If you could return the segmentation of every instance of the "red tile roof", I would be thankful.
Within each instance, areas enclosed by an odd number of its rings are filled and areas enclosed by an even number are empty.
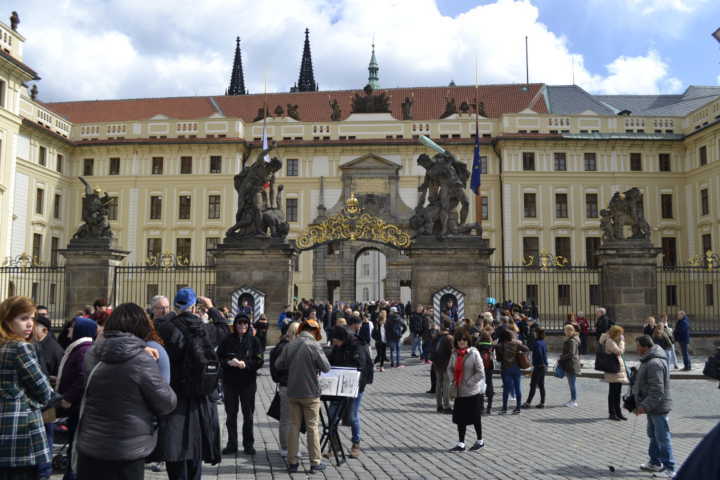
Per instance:
[[[191,97],[67,102],[47,103],[46,107],[75,123],[113,122],[146,120],[160,114],[176,119],[196,119],[205,118],[216,112],[212,100],[220,107],[225,116],[241,118],[244,122],[252,122],[266,100],[270,114],[279,105],[285,109],[288,103],[297,104],[301,122],[330,122],[330,100],[337,99],[344,119],[350,115],[352,99],[356,93],[364,95],[361,89],[355,90],[287,93],[275,93],[234,96]],[[463,101],[474,103],[476,91],[474,86],[456,86],[452,87],[425,87],[380,89],[390,96],[391,114],[398,119],[402,118],[401,104],[406,97],[413,97],[413,111],[414,120],[421,121],[438,119],[445,110],[447,98],[454,98],[458,108]],[[528,108],[533,103],[532,109],[539,113],[548,113],[544,102],[533,101],[544,84],[484,85],[477,89],[478,100],[484,103],[486,117],[496,118],[505,113],[516,113]]]

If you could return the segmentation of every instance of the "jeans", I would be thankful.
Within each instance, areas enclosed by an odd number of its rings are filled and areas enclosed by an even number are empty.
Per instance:
[[[584,356],[587,352],[587,334],[580,333],[579,337],[580,339],[579,353]]]
[[[683,365],[685,369],[690,369],[691,367],[691,362],[688,350],[688,347],[689,343],[687,342],[677,342],[679,343],[682,354],[683,360]]]
[[[416,355],[416,349],[422,358],[423,353],[422,339],[419,334],[411,334],[412,344],[412,349],[411,353],[412,355]]]
[[[224,402],[226,414],[226,426],[228,433],[228,445],[237,448],[238,444],[237,419],[239,407],[242,409],[243,421],[242,427],[243,441],[243,448],[254,447],[253,422],[253,418],[255,406],[255,397],[257,386],[255,382],[239,385],[232,384],[225,381],[224,386],[225,398]]]
[[[387,347],[387,343],[376,342],[376,348],[377,354],[374,363],[379,363],[379,367],[382,368],[384,367],[384,362],[387,361],[387,353],[386,355]]]
[[[609,415],[612,416],[614,415],[619,417],[622,416],[621,401],[622,383],[609,383],[608,401],[608,405]]]
[[[576,376],[577,375],[566,372],[566,376],[570,391],[571,397],[571,401],[576,401],[577,399],[576,384]]]
[[[53,448],[54,432],[55,424],[52,422],[44,424],[46,433],[48,447],[49,447],[51,461],[47,463],[42,463],[38,465],[38,476],[41,478],[46,477],[50,478],[53,472],[52,464],[53,452]]]
[[[493,376],[493,368],[488,369],[484,369],[485,373],[486,389],[484,396],[482,397],[483,401],[482,407],[486,409],[489,413],[492,405],[492,400],[494,395]]]
[[[391,366],[400,366],[400,340],[393,340],[388,342],[390,349],[390,362]]]
[[[647,434],[650,440],[649,451],[650,463],[657,465],[661,465],[670,470],[674,470],[675,466],[675,462],[673,457],[671,439],[671,433],[669,428],[668,417],[666,414],[647,414]]]
[[[514,392],[518,410],[521,404],[521,394],[520,385],[521,371],[517,365],[513,365],[512,367],[504,369],[501,374],[503,383],[503,402],[502,406],[503,410],[507,410],[507,404],[511,391]]]
[[[547,366],[543,365],[538,366],[534,366],[531,377],[530,391],[526,401],[527,404],[530,404],[534,396],[536,389],[539,389],[540,395],[540,404],[544,404],[546,396],[545,383],[544,383]]]
[[[423,340],[421,345],[422,349],[421,355],[421,359],[426,361],[430,359],[430,355],[431,341],[427,341]]]

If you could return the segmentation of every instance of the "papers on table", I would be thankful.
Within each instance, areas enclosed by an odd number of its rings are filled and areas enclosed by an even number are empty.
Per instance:
[[[332,396],[349,397],[354,398],[358,396],[360,379],[360,372],[354,368],[332,367],[330,371],[326,373],[321,373],[318,378],[322,396]]]

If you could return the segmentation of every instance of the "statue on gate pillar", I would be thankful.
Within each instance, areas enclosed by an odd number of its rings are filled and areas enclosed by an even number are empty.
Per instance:
[[[650,227],[644,216],[643,207],[643,194],[636,186],[624,192],[616,192],[611,199],[607,209],[601,210],[601,228],[603,232],[602,238],[604,243],[627,240],[642,240],[649,241],[651,233]],[[625,233],[625,226],[629,226],[631,231],[630,236],[626,238]]]
[[[85,192],[82,202],[82,217],[83,223],[71,239],[71,244],[75,243],[108,245],[112,242],[113,236],[108,219],[109,207],[113,200],[106,192],[101,196],[102,191],[98,188],[93,189],[83,177],[79,177],[80,181],[85,185]]]
[[[266,160],[267,155],[274,147],[274,145],[261,151],[252,165],[245,168],[234,177],[234,187],[238,195],[238,200],[235,224],[226,233],[226,240],[237,240],[250,237],[266,238],[268,229],[272,237],[279,238],[285,238],[289,229],[283,213],[280,207],[280,195],[283,190],[281,186],[275,192],[275,173],[282,168],[282,163],[276,156]],[[265,191],[266,187],[270,187],[270,192]]]
[[[428,154],[421,154],[416,162],[425,169],[426,173],[422,184],[418,187],[419,197],[415,213],[410,219],[410,226],[415,232],[415,236],[422,235],[437,235],[440,239],[449,234],[469,234],[473,229],[480,231],[480,225],[476,223],[466,224],[469,211],[469,201],[465,192],[470,174],[466,164],[460,161],[450,152],[437,145],[427,138],[422,141],[440,152],[431,158]],[[460,210],[458,216],[458,206]]]

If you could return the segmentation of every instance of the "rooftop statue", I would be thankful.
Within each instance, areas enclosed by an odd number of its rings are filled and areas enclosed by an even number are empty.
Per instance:
[[[412,107],[414,102],[411,97],[405,97],[405,100],[401,103],[402,113],[402,120],[413,120]]]
[[[329,103],[331,110],[331,121],[339,121],[341,117],[341,109],[337,100],[333,98],[333,100],[329,102]]]
[[[20,22],[20,18],[17,12],[16,11],[12,11],[12,13],[10,17],[11,29],[16,32],[18,26]]]
[[[299,121],[300,117],[298,111],[298,105],[296,104],[289,104],[288,102],[287,107],[287,116],[294,119]]]
[[[109,244],[113,237],[108,218],[108,211],[112,198],[105,192],[102,197],[100,188],[93,189],[83,177],[79,177],[80,181],[85,185],[85,194],[82,201],[82,217],[83,223],[74,235],[71,242],[77,240],[87,243],[91,243],[95,242],[105,244]]]
[[[382,92],[378,94],[374,94],[374,91],[370,83],[363,88],[365,95],[355,94],[355,95],[352,101],[352,113],[387,113],[390,111],[389,104],[390,100],[386,93]]]

